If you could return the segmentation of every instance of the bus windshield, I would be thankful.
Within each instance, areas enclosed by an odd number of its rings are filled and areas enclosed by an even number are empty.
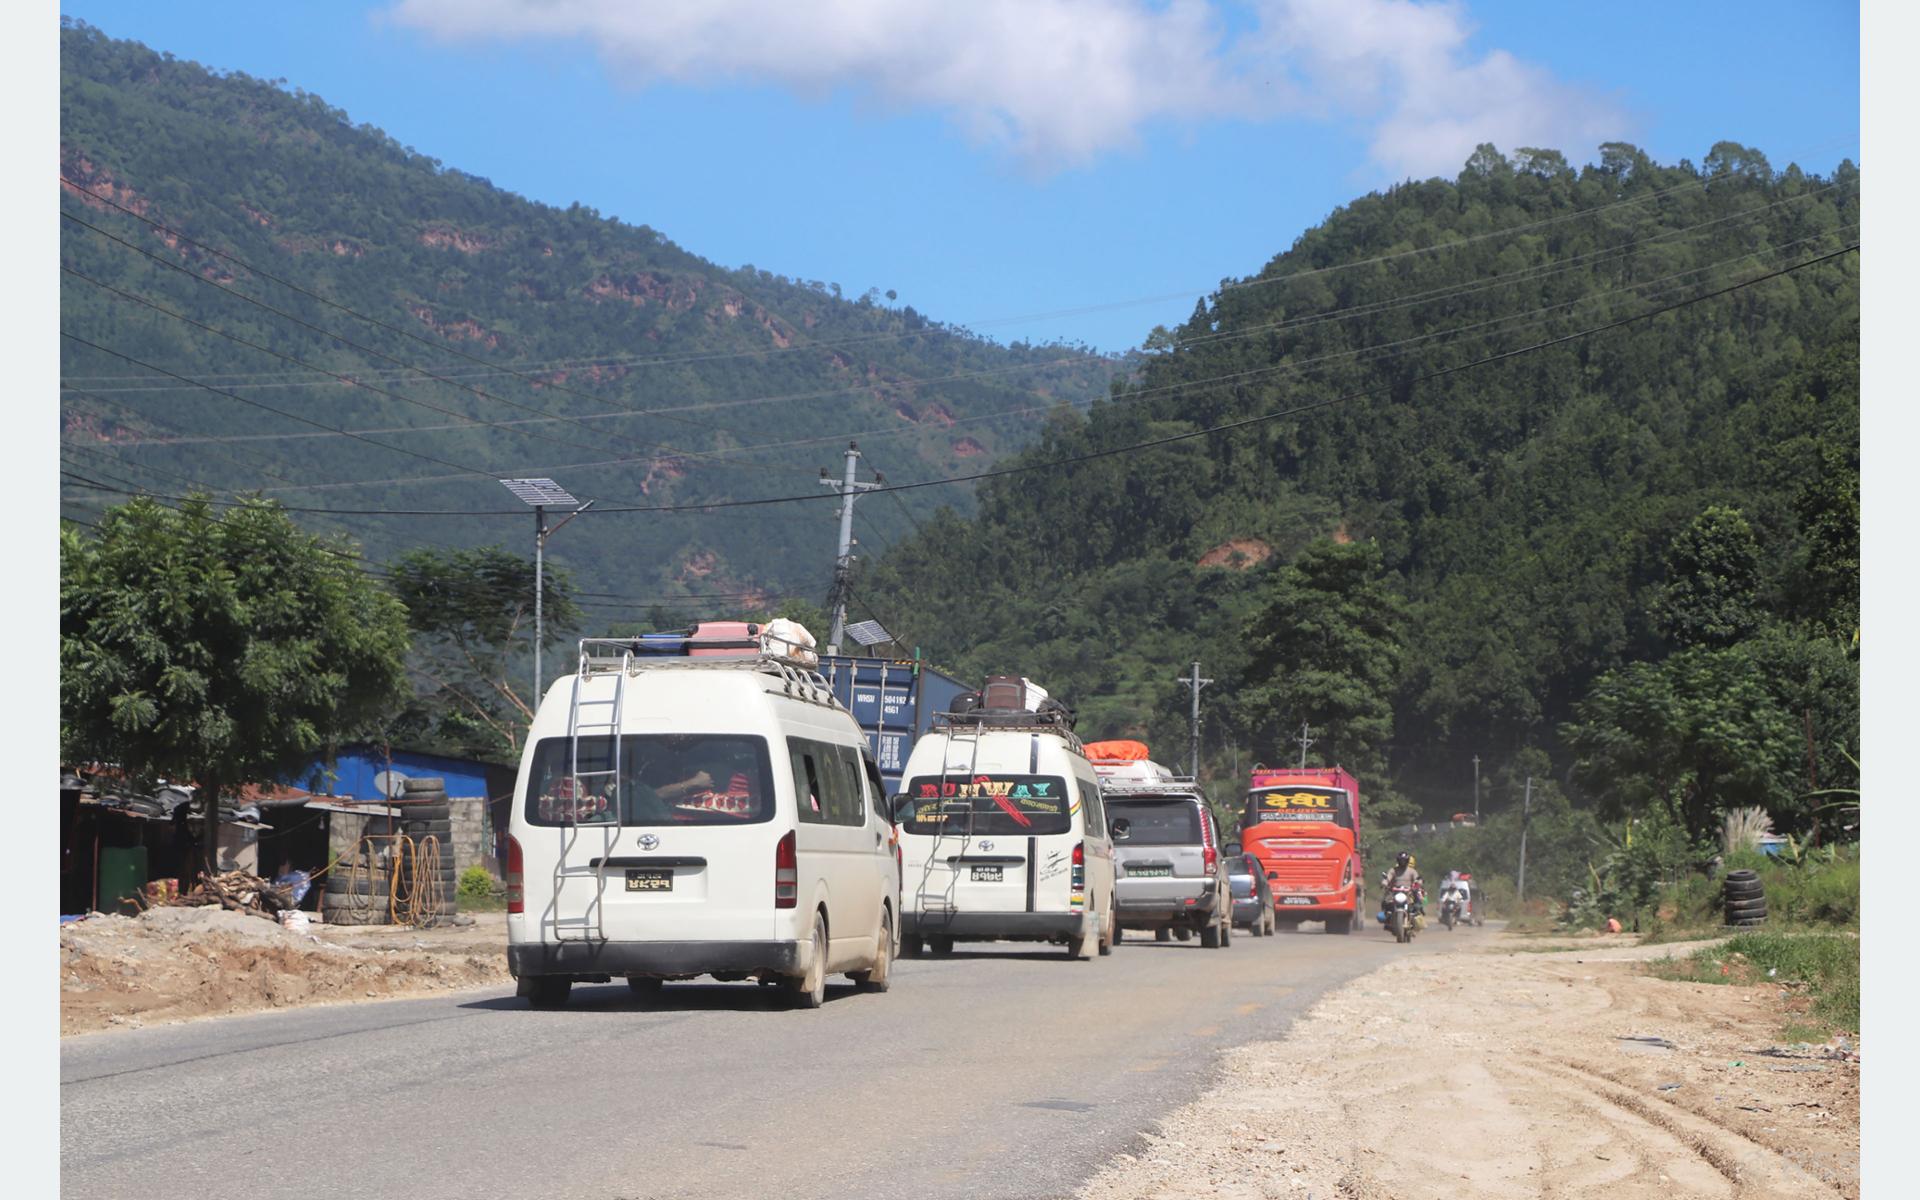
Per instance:
[[[964,776],[919,776],[907,780],[899,804],[900,822],[907,833],[929,835],[946,833],[997,836],[1059,834],[1071,831],[1070,800],[1063,777],[999,773]]]
[[[1296,822],[1330,824],[1346,829],[1353,827],[1349,796],[1344,789],[1306,785],[1284,785],[1254,790],[1248,794],[1244,820],[1246,827]]]

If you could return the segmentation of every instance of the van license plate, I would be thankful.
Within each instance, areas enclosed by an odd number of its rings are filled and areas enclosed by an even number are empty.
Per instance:
[[[1304,896],[1288,896],[1282,898],[1282,903],[1288,905],[1309,905],[1313,903],[1313,898]]]
[[[626,870],[625,881],[625,890],[631,892],[644,892],[671,891],[673,884],[673,871],[669,868],[636,868]]]
[[[1162,866],[1158,867],[1127,867],[1126,875],[1131,878],[1144,877],[1169,877],[1171,873],[1171,867]]]
[[[1004,867],[1000,865],[976,865],[971,867],[971,880],[977,882],[1004,882]]]

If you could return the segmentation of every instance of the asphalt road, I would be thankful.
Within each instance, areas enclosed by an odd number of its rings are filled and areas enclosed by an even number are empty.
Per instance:
[[[747,984],[669,984],[661,1001],[643,1009],[621,984],[576,987],[568,1010],[538,1013],[498,988],[416,1000],[303,1009],[69,1038],[62,1047],[62,1194],[92,1200],[190,1194],[317,1200],[337,1196],[430,1200],[502,1196],[650,1200],[684,1197],[1025,1198],[1065,1195],[1162,1113],[1192,1097],[1207,1081],[1219,1048],[1278,1035],[1324,991],[1396,955],[1440,953],[1485,936],[1483,930],[1429,931],[1402,948],[1376,929],[1342,938],[1309,931],[1258,940],[1241,933],[1223,951],[1131,937],[1108,958],[1076,963],[1051,948],[1011,944],[962,946],[951,958],[897,962],[892,992],[872,996],[834,985],[821,1011],[785,1011],[770,990]]]

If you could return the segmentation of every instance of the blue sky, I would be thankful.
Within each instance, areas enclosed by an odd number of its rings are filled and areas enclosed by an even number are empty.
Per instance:
[[[1582,162],[1601,140],[1631,140],[1663,161],[1703,158],[1714,141],[1732,138],[1819,172],[1859,153],[1859,12],[1853,4],[1776,2],[1571,5],[1479,0],[1448,6],[1381,0],[996,0],[837,0],[775,5],[752,0],[383,0],[379,3],[63,2],[61,12],[190,60],[301,86],[421,151],[541,202],[580,203],[657,230],[715,262],[899,293],[901,302],[1000,339],[1069,340],[1117,351],[1136,344],[1154,324],[1179,321],[1222,279],[1251,273],[1342,202],[1410,175],[1453,174],[1475,141],[1553,146]]]

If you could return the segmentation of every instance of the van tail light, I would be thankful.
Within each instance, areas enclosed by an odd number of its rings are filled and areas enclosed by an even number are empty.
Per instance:
[[[797,907],[797,869],[796,832],[790,830],[777,842],[774,878],[775,908],[780,909],[791,909]]]
[[[1214,871],[1218,860],[1218,855],[1216,850],[1212,845],[1204,847],[1204,871],[1210,874]]]
[[[1072,852],[1072,865],[1077,866],[1084,866],[1085,860],[1084,843],[1076,843]]]
[[[524,913],[524,864],[522,847],[515,837],[509,836],[507,840],[507,856],[505,868],[505,877],[508,914]]]

